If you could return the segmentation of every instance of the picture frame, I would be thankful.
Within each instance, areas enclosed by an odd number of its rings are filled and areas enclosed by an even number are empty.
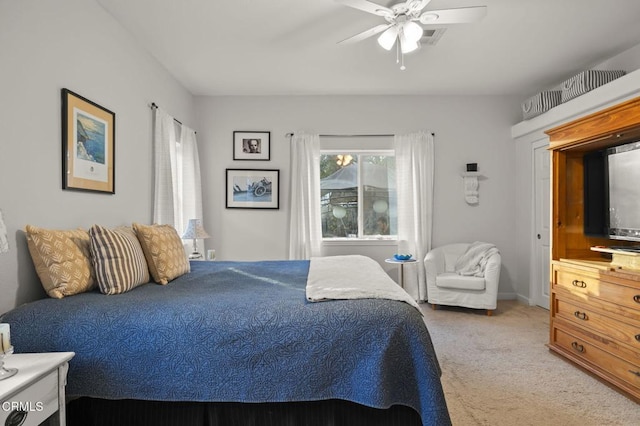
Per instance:
[[[62,188],[69,190],[91,191],[104,193],[115,194],[115,113],[64,87],[61,92],[62,104]]]
[[[270,161],[270,131],[233,131],[233,160]]]
[[[226,208],[251,209],[279,209],[279,169],[226,169]]]

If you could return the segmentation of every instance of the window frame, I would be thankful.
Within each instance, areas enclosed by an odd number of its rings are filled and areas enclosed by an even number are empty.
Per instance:
[[[357,219],[358,227],[358,237],[322,237],[322,243],[328,245],[393,245],[397,243],[398,239],[397,234],[389,235],[363,235],[364,227],[364,210],[362,206],[364,194],[364,189],[361,184],[362,164],[359,157],[366,156],[383,156],[396,157],[396,153],[394,149],[389,148],[383,149],[351,149],[347,147],[343,149],[320,149],[320,158],[325,155],[355,154],[358,166],[357,183],[358,211]],[[397,187],[396,189],[396,199],[397,197]]]

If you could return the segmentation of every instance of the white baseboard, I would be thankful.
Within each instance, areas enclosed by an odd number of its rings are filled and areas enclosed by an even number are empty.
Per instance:
[[[497,298],[499,300],[511,300],[518,299],[518,295],[516,293],[512,292],[504,293],[498,293]]]

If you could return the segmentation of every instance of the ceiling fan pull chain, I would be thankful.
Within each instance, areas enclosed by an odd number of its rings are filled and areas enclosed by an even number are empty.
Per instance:
[[[396,63],[400,65],[400,69],[405,71],[406,67],[404,65],[404,54],[401,50],[400,44],[401,44],[399,37],[397,40],[396,47]]]

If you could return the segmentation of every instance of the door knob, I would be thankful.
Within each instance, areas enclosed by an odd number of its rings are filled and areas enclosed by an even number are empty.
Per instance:
[[[541,239],[541,234],[537,234],[537,239]]]

